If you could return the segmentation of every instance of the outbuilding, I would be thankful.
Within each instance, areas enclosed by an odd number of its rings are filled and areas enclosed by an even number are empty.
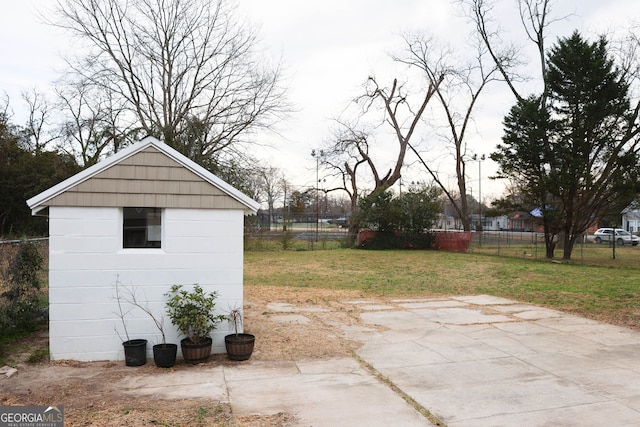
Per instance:
[[[180,338],[165,314],[165,294],[174,283],[189,286],[199,284],[207,292],[218,291],[217,309],[221,314],[243,304],[243,227],[245,214],[257,213],[258,203],[175,150],[153,137],[147,137],[26,201],[34,215],[47,215],[49,220],[49,312],[50,356],[52,360],[67,359],[85,361],[125,359],[121,342],[126,340],[119,316],[115,288],[134,291],[137,299],[151,309],[157,317],[164,317],[168,342],[178,343]],[[146,339],[152,344],[160,343],[162,337],[150,317],[140,310],[127,306],[124,310],[130,339]],[[223,322],[213,334],[213,352],[224,352],[224,337],[231,327]]]

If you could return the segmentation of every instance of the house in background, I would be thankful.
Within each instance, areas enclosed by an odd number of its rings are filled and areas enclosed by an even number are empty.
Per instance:
[[[257,212],[259,204],[167,145],[152,137],[148,137],[28,200],[32,214],[49,216],[49,252],[50,356],[52,360],[69,359],[84,361],[124,359],[122,341],[126,340],[119,317],[115,292],[115,282],[135,291],[138,300],[144,302],[158,317],[165,314],[165,294],[173,284],[200,284],[206,292],[218,291],[217,309],[222,313],[243,303],[243,231],[244,215]],[[134,309],[126,317],[130,339],[143,338],[156,345],[162,339],[152,320],[139,309]],[[213,334],[213,352],[224,352],[224,338],[230,326],[223,322]],[[179,343],[178,333],[164,315],[168,342]],[[151,354],[151,344],[146,349]]]
[[[497,216],[495,217],[482,215],[482,227],[483,231],[494,231],[507,230],[509,226],[509,217],[505,215]],[[433,228],[439,230],[462,230],[462,222],[456,217],[452,215],[439,214]],[[477,230],[478,225],[480,222],[480,214],[471,214],[471,226],[472,230]]]
[[[636,233],[640,232],[640,202],[634,201],[621,212],[622,218],[621,224],[621,228],[622,228],[632,233]]]
[[[544,232],[544,230],[540,216],[535,216],[530,212],[519,211],[513,213],[509,216],[508,223],[508,230],[530,232]]]

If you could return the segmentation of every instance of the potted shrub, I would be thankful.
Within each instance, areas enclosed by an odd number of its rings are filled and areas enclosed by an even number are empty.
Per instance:
[[[229,360],[239,361],[248,360],[252,354],[255,342],[255,336],[247,333],[238,333],[242,325],[242,314],[240,309],[234,307],[226,317],[229,322],[233,324],[235,333],[225,336],[225,346]]]
[[[125,366],[141,366],[146,364],[146,351],[147,339],[130,339],[125,318],[129,311],[125,312],[123,308],[123,298],[120,291],[120,283],[118,278],[115,283],[116,299],[118,307],[118,312],[116,313],[121,320],[126,338],[122,343],[124,349],[125,361]],[[122,339],[118,330],[114,327],[118,335]]]
[[[177,344],[173,343],[166,343],[166,339],[164,329],[164,318],[161,318],[159,322],[151,312],[147,312],[152,318],[156,326],[162,334],[162,343],[156,344],[152,347],[153,350],[154,362],[157,367],[168,368],[174,366],[176,360],[177,350]]]
[[[212,340],[209,334],[217,328],[217,323],[226,318],[222,315],[216,315],[214,311],[217,292],[205,293],[197,283],[190,292],[182,288],[182,285],[173,285],[165,295],[169,298],[166,303],[168,316],[173,324],[185,338],[180,341],[183,356],[185,361],[193,364],[206,361],[211,353]]]

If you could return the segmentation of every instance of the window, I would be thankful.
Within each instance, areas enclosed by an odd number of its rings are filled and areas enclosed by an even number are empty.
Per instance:
[[[123,210],[123,248],[161,248],[161,208],[124,207]]]

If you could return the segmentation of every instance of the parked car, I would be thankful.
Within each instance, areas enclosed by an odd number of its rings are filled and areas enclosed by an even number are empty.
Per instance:
[[[640,240],[639,236],[634,235],[623,229],[615,229],[615,240],[616,244],[621,246],[626,245],[631,245],[636,246],[639,244]],[[594,234],[596,244],[597,243],[607,242],[611,242],[614,233],[613,228],[599,228]]]
[[[348,225],[349,219],[346,217],[341,217],[339,218],[333,219],[329,219],[327,222],[330,224],[338,225],[338,227],[345,227]]]

